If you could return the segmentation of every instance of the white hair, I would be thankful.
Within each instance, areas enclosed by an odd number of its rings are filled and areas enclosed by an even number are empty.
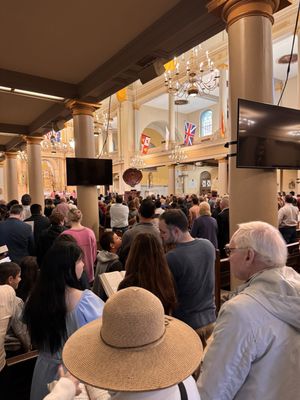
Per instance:
[[[239,228],[232,237],[233,242],[237,248],[251,248],[255,251],[257,260],[258,262],[264,264],[267,268],[273,267],[275,268],[285,266],[287,258],[287,248],[284,240],[278,229],[267,223],[260,221],[253,221],[251,222],[239,224]]]

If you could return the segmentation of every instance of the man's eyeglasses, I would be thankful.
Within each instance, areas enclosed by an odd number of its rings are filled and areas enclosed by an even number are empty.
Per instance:
[[[234,250],[244,250],[249,248],[233,248],[228,246],[230,245],[226,245],[224,248],[226,256],[229,257]]]

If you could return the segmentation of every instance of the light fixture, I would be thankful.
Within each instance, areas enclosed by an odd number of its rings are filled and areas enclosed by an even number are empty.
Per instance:
[[[17,158],[20,160],[24,161],[28,161],[26,160],[28,159],[27,152],[23,150],[18,150],[17,154]]]
[[[218,86],[220,74],[219,75],[219,70],[214,68],[214,64],[209,57],[208,51],[205,52],[205,61],[200,63],[200,59],[203,58],[201,44],[187,53],[182,55],[179,59],[175,57],[169,68],[164,74],[165,84],[169,93],[171,93],[180,98],[186,98],[190,96],[193,97],[211,93]],[[183,66],[185,67],[185,74],[181,73]],[[181,84],[181,78],[185,79]]]
[[[143,157],[139,154],[135,154],[131,160],[130,166],[137,169],[141,169],[145,167],[145,163]]]
[[[185,153],[184,149],[182,149],[180,145],[176,145],[169,156],[169,158],[170,160],[175,162],[176,164],[180,164],[181,162],[187,158],[187,156]]]

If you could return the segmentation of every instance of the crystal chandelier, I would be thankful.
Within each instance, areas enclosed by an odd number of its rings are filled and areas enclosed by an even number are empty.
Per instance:
[[[175,162],[175,163],[179,164],[188,157],[186,155],[184,150],[182,149],[180,145],[176,145],[169,156],[169,158],[170,160]]]
[[[164,74],[165,84],[169,93],[171,93],[178,97],[187,99],[188,96],[200,96],[204,94],[208,94],[214,90],[218,86],[220,74],[219,75],[219,70],[214,68],[214,64],[209,57],[208,51],[206,51],[204,62],[199,62],[202,50],[200,45],[191,50],[190,52],[182,55],[179,60],[176,56],[171,64],[172,68],[168,69]],[[181,73],[184,66],[185,68],[185,74]],[[181,83],[180,75],[185,80]]]
[[[131,160],[130,166],[133,168],[140,169],[141,169],[145,167],[145,163],[143,157],[139,154],[135,154]]]

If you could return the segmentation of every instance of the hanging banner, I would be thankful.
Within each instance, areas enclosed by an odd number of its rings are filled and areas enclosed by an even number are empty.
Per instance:
[[[56,131],[53,130],[49,132],[45,135],[43,135],[47,137],[45,138],[49,140],[52,142],[61,142],[61,131],[54,132]]]
[[[148,136],[144,134],[141,134],[141,153],[143,154],[147,154],[150,144],[151,138]]]

